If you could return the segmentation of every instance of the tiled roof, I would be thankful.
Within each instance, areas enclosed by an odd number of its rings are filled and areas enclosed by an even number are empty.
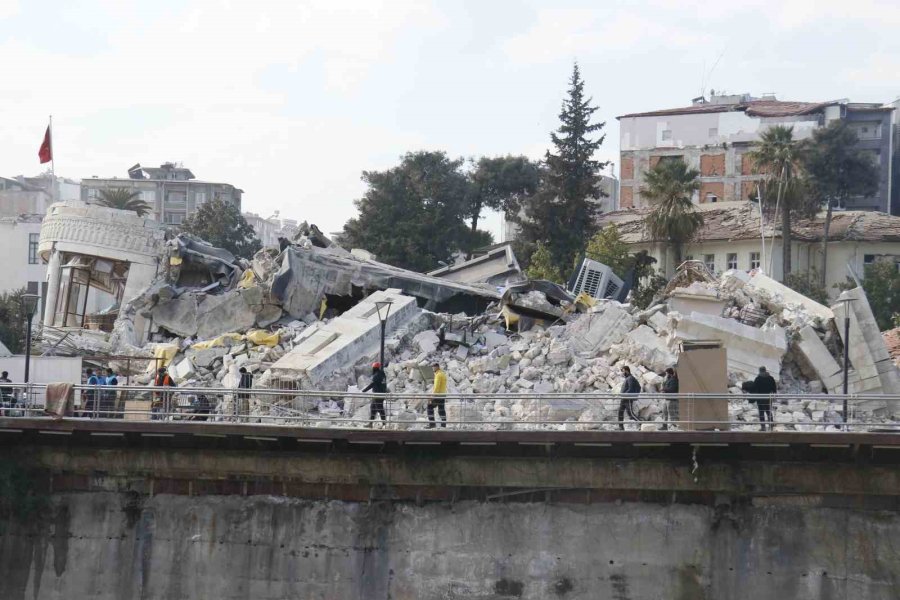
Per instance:
[[[695,241],[728,241],[752,239],[760,237],[760,216],[758,208],[748,202],[726,202],[698,205],[697,209],[703,214],[704,224]],[[883,213],[866,211],[834,211],[828,240],[876,241],[893,242],[900,241],[900,218]],[[653,241],[645,231],[643,220],[649,208],[622,210],[604,214],[600,218],[601,225],[612,223],[617,226],[626,242],[633,243]],[[814,218],[799,220],[792,225],[793,239],[810,242],[821,241],[824,234],[825,212]],[[769,218],[764,231],[767,237],[780,235],[780,219]]]
[[[896,328],[882,332],[882,336],[889,352],[889,354],[895,364],[900,364],[900,328]]]
[[[668,109],[639,113],[628,114],[617,117],[617,119],[637,117],[663,116],[672,115],[695,114],[742,111],[751,116],[770,117],[796,116],[814,113],[833,103],[804,102],[769,100],[752,100],[747,102],[727,104],[701,104],[678,108]]]

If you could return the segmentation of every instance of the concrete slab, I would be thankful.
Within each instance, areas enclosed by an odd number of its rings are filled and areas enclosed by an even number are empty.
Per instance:
[[[340,316],[325,324],[319,324],[304,332],[304,337],[295,348],[278,360],[270,369],[275,377],[300,380],[312,388],[327,381],[335,371],[355,365],[363,356],[377,353],[380,340],[380,325],[375,302],[388,301],[393,302],[387,323],[387,333],[392,332],[405,325],[420,313],[415,298],[403,295],[397,288],[374,293]]]
[[[688,315],[678,315],[675,333],[676,338],[683,340],[719,340],[728,351],[728,370],[750,378],[755,377],[760,366],[764,366],[776,379],[780,375],[782,359],[787,350],[787,341],[785,331],[779,327],[767,330],[760,329],[743,324],[734,320],[695,312]]]

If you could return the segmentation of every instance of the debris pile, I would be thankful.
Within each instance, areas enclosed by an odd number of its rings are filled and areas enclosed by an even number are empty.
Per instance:
[[[781,393],[810,395],[784,400],[775,421],[800,430],[840,422],[839,407],[826,396],[842,391],[841,360],[844,310],[848,310],[853,324],[850,339],[850,392],[858,394],[900,393],[900,380],[861,289],[846,291],[835,309],[819,304],[760,273],[729,271],[716,279],[700,264],[686,263],[648,309],[584,294],[574,296],[558,285],[541,281],[518,282],[500,290],[487,283],[463,283],[407,271],[372,260],[366,253],[339,248],[312,226],[303,226],[295,240],[283,240],[280,251],[266,249],[247,262],[191,236],[180,235],[166,242],[160,274],[141,294],[122,303],[112,334],[91,344],[118,355],[155,358],[168,367],[179,386],[237,388],[240,367],[256,374],[256,386],[274,389],[327,390],[347,399],[340,407],[333,397],[321,399],[252,400],[250,409],[261,417],[301,410],[315,420],[339,415],[362,423],[368,420],[368,398],[352,395],[368,384],[372,362],[379,357],[382,321],[386,332],[386,371],[389,391],[404,396],[388,408],[397,427],[425,426],[425,399],[420,396],[431,391],[431,364],[443,364],[449,379],[448,415],[504,428],[516,422],[551,420],[566,428],[602,427],[592,421],[616,419],[622,365],[629,366],[644,390],[637,409],[644,420],[662,420],[664,401],[658,399],[664,369],[675,365],[684,344],[714,341],[726,350],[731,420],[757,421],[757,410],[742,397],[741,385],[764,367],[778,380]],[[877,420],[894,419],[897,409],[874,398],[858,406],[865,417]],[[592,403],[569,396],[584,393],[599,395]],[[494,399],[465,399],[469,394],[494,394]],[[136,382],[149,383],[153,368]]]

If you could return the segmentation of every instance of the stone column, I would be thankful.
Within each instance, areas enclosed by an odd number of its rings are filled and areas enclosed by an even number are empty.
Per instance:
[[[44,308],[43,325],[54,326],[54,318],[59,294],[61,275],[61,261],[60,252],[54,248],[48,261],[47,272],[47,278],[48,284],[46,300]]]

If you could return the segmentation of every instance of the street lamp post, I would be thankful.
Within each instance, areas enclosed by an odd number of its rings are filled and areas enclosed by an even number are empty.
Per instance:
[[[24,383],[28,383],[30,376],[30,362],[32,335],[32,321],[38,305],[39,295],[25,293],[21,296],[20,300],[22,310],[26,318],[26,349],[24,371]]]
[[[844,320],[843,351],[843,419],[845,426],[848,421],[848,406],[849,378],[849,366],[850,324],[850,303],[855,300],[852,298],[838,299],[838,302],[843,304]]]
[[[392,301],[377,301],[375,303],[377,312],[381,327],[380,348],[380,362],[383,369],[385,364],[385,344],[386,326],[390,310],[392,305]]]

